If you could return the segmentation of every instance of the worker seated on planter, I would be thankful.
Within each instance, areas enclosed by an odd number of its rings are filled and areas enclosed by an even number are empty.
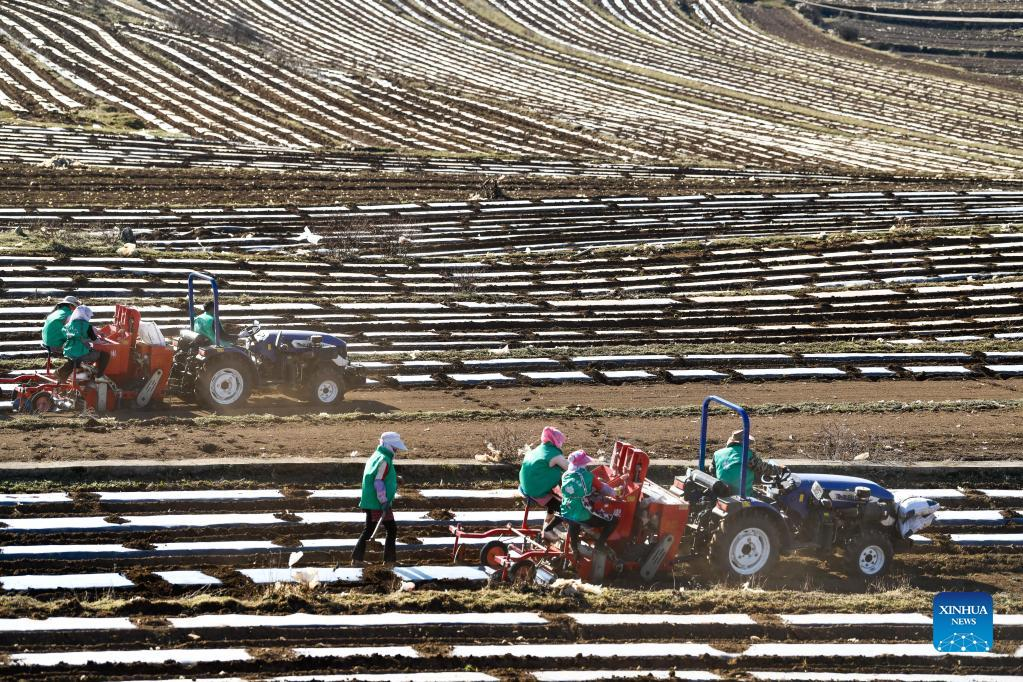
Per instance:
[[[618,519],[600,514],[592,509],[591,496],[595,494],[594,483],[598,486],[599,492],[612,498],[616,493],[612,487],[601,481],[595,479],[588,467],[596,463],[584,450],[578,450],[569,455],[569,467],[562,477],[561,482],[562,501],[561,508],[561,516],[569,522],[571,545],[574,553],[579,554],[579,537],[581,525],[600,532],[595,546],[597,550],[602,549],[613,532]]]
[[[730,435],[724,448],[720,449],[714,453],[710,465],[709,473],[728,485],[732,494],[739,494],[742,465],[742,444],[743,430],[737,430]],[[777,476],[786,470],[786,468],[761,459],[751,448],[756,439],[749,437],[750,446],[747,471],[745,496],[753,496],[753,485],[755,481],[764,476]]]
[[[57,372],[57,380],[62,383],[66,381],[73,368],[81,367],[82,363],[95,363],[95,372],[97,377],[103,376],[110,359],[109,353],[95,349],[92,342],[98,338],[90,322],[93,316],[93,312],[88,306],[80,305],[73,312],[64,328],[66,338],[63,348],[63,354],[70,362]]]
[[[80,300],[73,296],[67,296],[57,304],[45,319],[41,332],[41,339],[49,358],[63,358],[63,349],[66,339],[64,328],[75,308],[80,305]],[[72,363],[68,362],[68,373]]]
[[[543,536],[550,532],[557,519],[556,515],[561,507],[561,501],[554,491],[561,481],[563,472],[569,468],[569,463],[562,451],[566,438],[562,432],[552,426],[546,426],[541,433],[541,444],[526,454],[519,473],[520,493],[527,498],[527,502],[546,508],[547,512],[542,532]]]
[[[212,300],[204,304],[203,308],[204,312],[193,319],[192,326],[192,330],[208,339],[208,344],[212,345],[216,337],[215,327],[219,332],[219,347],[230,347],[233,345],[227,339],[226,333],[218,318],[214,316],[214,304]]]
[[[62,357],[64,344],[67,338],[63,330],[75,308],[80,305],[80,300],[73,296],[67,296],[58,303],[49,314],[45,320],[41,332],[42,342],[51,357]]]

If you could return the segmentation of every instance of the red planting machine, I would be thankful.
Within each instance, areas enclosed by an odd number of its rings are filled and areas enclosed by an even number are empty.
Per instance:
[[[463,555],[466,544],[483,542],[479,562],[497,580],[513,582],[548,582],[564,571],[572,572],[587,582],[600,583],[622,573],[639,574],[644,580],[651,581],[657,576],[670,572],[677,559],[690,508],[679,496],[647,479],[649,457],[645,452],[625,443],[616,442],[610,465],[599,465],[593,468],[594,478],[620,491],[616,497],[596,499],[592,504],[594,512],[618,520],[604,550],[595,550],[592,542],[583,537],[578,555],[573,551],[566,522],[558,524],[553,532],[557,537],[541,537],[541,528],[530,524],[531,511],[535,514],[538,509],[527,504],[521,525],[512,525],[481,531],[467,531],[459,525],[449,527],[455,538],[453,553],[457,561]]]
[[[97,412],[111,411],[130,404],[141,408],[161,399],[166,391],[174,358],[174,349],[166,345],[158,329],[148,324],[144,330],[139,311],[129,306],[116,305],[113,321],[98,330],[98,339],[92,343],[94,349],[108,353],[110,357],[104,376],[95,380],[87,367],[77,369],[65,383],[56,382],[49,374],[17,376],[14,399],[18,410],[35,413],[43,413],[76,409],[80,407]]]

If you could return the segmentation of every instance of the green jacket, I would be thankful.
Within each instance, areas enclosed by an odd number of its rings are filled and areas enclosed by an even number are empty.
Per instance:
[[[557,465],[551,466],[551,460],[562,455],[562,451],[551,443],[543,443],[529,452],[525,457],[519,473],[520,487],[522,492],[530,497],[539,498],[548,495],[559,483],[563,470]]]
[[[63,346],[66,340],[66,336],[64,328],[72,312],[69,307],[62,305],[55,309],[47,316],[42,329],[42,343],[48,347],[59,347]]]
[[[569,520],[582,523],[588,521],[592,515],[585,503],[585,498],[592,493],[594,476],[592,472],[584,467],[573,471],[566,471],[561,479],[561,491],[562,495],[561,516]]]
[[[89,353],[91,348],[88,346],[90,322],[83,319],[70,320],[63,329],[66,337],[63,349],[63,356],[70,359],[77,359]]]
[[[380,510],[382,506],[377,497],[375,485],[376,475],[381,463],[386,462],[387,467],[383,480],[389,506],[392,504],[397,490],[397,475],[393,462],[394,452],[383,446],[379,446],[367,462],[363,472],[361,497],[359,507],[365,510]]]
[[[194,318],[192,325],[192,331],[201,334],[207,338],[212,342],[216,340],[215,329],[217,322],[212,314],[204,312]],[[221,328],[219,347],[230,347],[232,344],[226,340],[222,325]]]
[[[742,447],[740,443],[720,449],[713,454],[713,472],[716,477],[727,484],[731,488],[732,494],[739,494],[740,479],[742,466]],[[750,449],[749,454],[745,496],[750,496],[753,492],[753,484],[758,477],[771,473],[775,470],[774,466],[765,462]]]

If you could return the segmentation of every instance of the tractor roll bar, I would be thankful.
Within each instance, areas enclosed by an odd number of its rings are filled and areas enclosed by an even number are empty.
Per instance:
[[[749,457],[750,418],[746,410],[738,405],[720,397],[712,395],[708,397],[703,401],[701,413],[701,421],[699,467],[700,472],[705,472],[706,444],[710,403],[717,403],[735,412],[741,417],[743,424],[742,453],[742,466],[740,476],[740,488],[737,494],[745,500],[745,489]]]
[[[197,272],[191,272],[188,276],[188,298],[189,328],[192,329],[195,317],[194,304],[194,284],[196,279],[208,282],[211,286],[213,294],[214,312],[214,344],[219,347],[220,343],[219,300],[219,290],[216,278],[208,274]]]

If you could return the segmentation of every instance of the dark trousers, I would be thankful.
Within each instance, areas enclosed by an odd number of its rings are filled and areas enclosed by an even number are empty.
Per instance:
[[[613,518],[605,518],[596,514],[591,514],[590,519],[583,523],[575,522],[570,522],[570,539],[572,548],[574,553],[578,554],[581,527],[585,526],[592,529],[600,529],[600,534],[595,544],[598,549],[604,547],[607,540],[614,531],[617,524],[617,519]]]
[[[364,561],[366,546],[374,532],[381,515],[381,510],[364,510],[366,515],[365,526],[352,553],[352,560],[358,562]],[[382,523],[386,531],[386,536],[384,552],[384,563],[396,563],[396,549],[397,527],[392,510],[388,509]]]
[[[62,383],[66,381],[74,369],[81,366],[82,363],[95,363],[96,375],[98,377],[103,375],[110,360],[110,354],[104,351],[90,350],[87,354],[75,359],[69,359],[67,363],[56,372],[56,378],[58,382]]]
[[[542,533],[548,533],[556,524],[557,520],[557,516],[560,512],[561,504],[561,499],[553,495],[546,505],[546,517],[542,529]]]

